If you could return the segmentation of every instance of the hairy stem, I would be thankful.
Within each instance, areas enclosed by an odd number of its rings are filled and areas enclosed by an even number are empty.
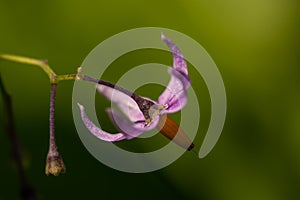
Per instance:
[[[57,144],[56,146],[55,129],[55,106],[56,94],[57,84],[51,84],[50,106],[49,125],[50,134],[49,135],[49,149],[46,160],[46,167],[45,171],[46,175],[48,175],[52,174],[56,176],[60,174],[60,173],[64,173],[66,169],[62,158],[58,151]]]
[[[50,136],[49,141],[49,151],[53,151],[51,152],[57,151],[56,141],[55,136],[55,106],[56,92],[57,86],[56,84],[52,84],[51,87],[50,104],[49,124],[49,131],[50,129],[49,136]]]

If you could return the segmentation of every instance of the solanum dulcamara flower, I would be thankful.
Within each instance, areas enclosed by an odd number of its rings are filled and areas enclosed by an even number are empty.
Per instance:
[[[84,80],[92,81],[97,83],[97,91],[118,107],[123,114],[123,115],[113,108],[106,109],[111,119],[120,131],[119,133],[112,134],[105,131],[95,125],[88,117],[83,106],[78,103],[80,109],[81,117],[86,128],[96,137],[102,140],[112,142],[128,139],[128,140],[137,137],[141,134],[152,129],[156,128],[164,135],[179,145],[188,150],[192,149],[194,145],[176,122],[166,115],[180,111],[187,104],[187,90],[190,86],[191,82],[189,76],[186,62],[179,48],[168,38],[162,34],[162,41],[164,41],[171,51],[173,56],[173,67],[169,67],[168,71],[171,77],[167,86],[163,92],[159,97],[157,101],[144,97],[141,97],[136,94],[113,84],[100,80],[95,79],[88,77],[83,77]]]

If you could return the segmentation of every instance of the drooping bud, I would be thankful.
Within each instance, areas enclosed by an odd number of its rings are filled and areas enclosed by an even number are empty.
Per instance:
[[[51,174],[57,177],[60,173],[64,173],[66,170],[62,157],[59,153],[58,150],[56,143],[55,134],[55,126],[54,122],[55,116],[54,118],[55,112],[55,106],[56,88],[57,84],[52,84],[51,87],[50,104],[50,108],[49,127],[49,149],[46,160],[46,166],[45,171],[46,175],[50,175]]]
[[[58,151],[53,152],[49,150],[47,157],[46,164],[45,172],[48,177],[51,174],[55,176],[57,176],[61,173],[65,173],[66,169],[62,158]]]

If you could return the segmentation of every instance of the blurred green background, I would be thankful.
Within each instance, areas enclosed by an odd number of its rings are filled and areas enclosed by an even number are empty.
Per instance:
[[[113,199],[148,199],[161,198],[168,199],[273,200],[300,199],[300,115],[299,24],[299,0],[229,0],[225,1],[217,0],[206,1],[202,0],[147,1],[143,0],[115,1],[74,1],[0,0],[0,52],[48,59],[50,64],[58,74],[75,72],[89,52],[102,41],[111,36],[127,29],[149,26],[165,27],[179,31],[197,40],[207,51],[215,61],[224,79],[228,101],[228,110],[225,126],[219,142],[208,156],[201,160],[188,151],[173,164],[159,171],[143,174],[131,174],[120,172],[105,166],[92,157],[83,146],[76,132],[72,116],[72,82],[63,82],[58,87],[56,120],[57,142],[67,168],[67,174],[57,177],[47,177],[44,173],[45,158],[48,150],[48,126],[49,84],[46,75],[40,70],[34,67],[4,61],[0,61],[0,71],[7,89],[12,96],[17,131],[21,141],[30,158],[30,164],[26,172],[30,181],[43,199],[78,199],[82,198]],[[10,161],[10,154],[8,141],[3,128],[3,117],[1,114],[0,139],[0,199],[18,199],[18,179]],[[150,50],[129,53],[116,60],[105,74],[106,80],[115,81],[127,70],[138,64],[150,62],[158,62],[172,65],[170,53]],[[190,72],[194,87],[201,103],[201,122],[198,135],[194,142],[200,146],[209,123],[210,111],[209,95],[202,78],[191,65]],[[110,104],[97,96],[99,116],[103,117],[101,123],[107,131],[115,130],[103,110]],[[150,141],[144,145],[135,141],[123,143],[124,148],[148,149],[158,144]],[[150,85],[139,89],[138,93],[156,98],[163,88],[154,86],[153,92],[149,92]],[[168,140],[157,139],[162,143]],[[2,99],[0,109],[3,110]]]

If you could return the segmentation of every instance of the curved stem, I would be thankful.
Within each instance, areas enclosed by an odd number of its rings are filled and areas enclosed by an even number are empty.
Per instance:
[[[9,54],[0,54],[0,59],[16,62],[40,67],[48,76],[50,80],[57,76],[56,75],[55,73],[48,64],[48,61],[46,60],[39,60],[37,59],[20,56],[13,55]]]
[[[74,80],[79,79],[97,83],[98,84],[104,85],[117,90],[127,95],[133,99],[137,104],[142,112],[147,122],[146,123],[150,123],[151,119],[148,112],[150,108],[150,107],[154,105],[154,103],[143,98],[130,91],[118,86],[108,82],[101,80],[100,80],[84,75],[81,74],[81,69],[79,66],[78,70],[78,74],[76,74],[56,75],[56,74],[48,64],[49,63],[45,60],[41,60],[30,58],[19,56],[7,54],[0,54],[0,59],[8,60],[10,61],[27,64],[37,66],[41,68],[48,75],[50,82],[52,86],[57,84],[61,81],[70,80]]]
[[[52,68],[49,65],[47,60],[42,60],[31,58],[20,56],[13,55],[9,54],[0,54],[0,59],[11,61],[18,63],[21,63],[36,66],[40,68],[46,73],[49,78],[51,84],[56,84],[61,81],[70,80],[75,80],[76,78],[76,74],[57,75],[56,74]]]

